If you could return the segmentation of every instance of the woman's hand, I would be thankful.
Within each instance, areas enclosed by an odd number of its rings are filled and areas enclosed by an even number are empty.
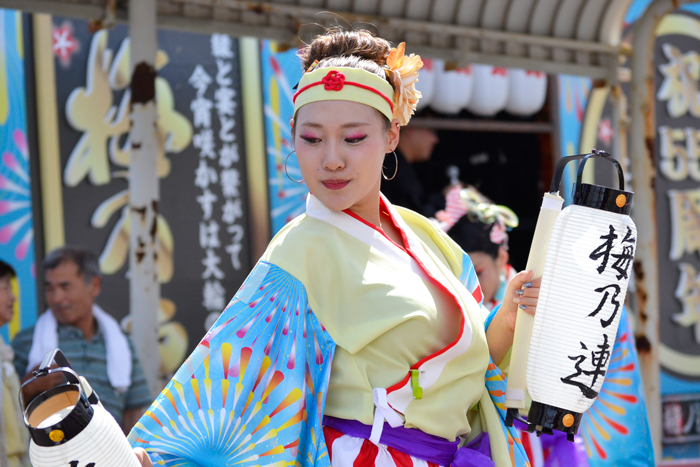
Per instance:
[[[153,465],[149,457],[146,452],[143,448],[135,448],[133,451],[136,456],[143,467],[153,467]]]
[[[489,326],[486,334],[490,355],[495,363],[499,364],[512,346],[518,309],[530,314],[535,314],[540,291],[541,278],[532,281],[532,271],[522,271],[515,276],[509,284],[501,307]]]
[[[517,313],[519,309],[534,316],[536,309],[540,292],[541,278],[531,280],[532,276],[532,271],[520,271],[511,281],[508,286],[500,312],[502,311],[506,313],[506,323],[511,332],[514,332],[516,323]]]

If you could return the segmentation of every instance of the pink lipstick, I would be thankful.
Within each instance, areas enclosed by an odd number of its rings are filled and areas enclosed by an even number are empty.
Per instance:
[[[350,181],[349,180],[345,180],[327,179],[328,180],[323,180],[322,183],[325,187],[331,190],[339,190],[343,188],[348,185]]]

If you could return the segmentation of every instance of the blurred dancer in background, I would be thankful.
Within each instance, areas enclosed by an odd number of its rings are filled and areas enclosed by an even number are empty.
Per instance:
[[[18,397],[20,386],[19,378],[13,364],[14,354],[11,347],[5,343],[0,335],[0,400],[1,404],[0,409],[0,466],[19,467],[25,467],[30,465],[28,456],[29,434],[24,425],[22,411],[19,405]],[[16,298],[12,286],[12,280],[16,275],[14,269],[7,263],[0,261],[0,328],[12,320]]]

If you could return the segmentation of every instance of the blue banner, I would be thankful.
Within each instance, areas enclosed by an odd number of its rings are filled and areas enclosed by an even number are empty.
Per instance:
[[[297,84],[302,74],[301,62],[296,55],[296,48],[280,52],[274,41],[261,41],[261,60],[268,168],[270,209],[272,233],[275,234],[288,222],[305,211],[305,202],[308,190],[302,179],[295,153],[293,153],[293,142],[290,121],[293,116],[293,105],[292,98],[295,91],[293,87]]]
[[[12,284],[18,299],[15,303],[15,313],[12,321],[0,330],[1,335],[7,343],[20,329],[33,325],[37,315],[33,217],[31,197],[31,188],[27,137],[22,16],[19,11],[0,9],[0,155],[2,162],[0,166],[0,259],[11,265],[17,273],[17,278]]]

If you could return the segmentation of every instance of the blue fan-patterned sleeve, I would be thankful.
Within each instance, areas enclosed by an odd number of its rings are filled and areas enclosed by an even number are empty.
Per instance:
[[[329,467],[330,463],[321,425],[335,344],[311,311],[304,286],[297,279],[272,263],[259,262],[220,317],[130,433],[129,439],[132,446],[145,448],[155,465],[215,467],[231,465],[292,465]]]
[[[529,462],[523,446],[515,427],[506,427],[505,422],[506,417],[505,394],[507,383],[507,377],[489,356],[489,363],[485,377],[485,385],[498,413],[500,425],[510,450],[511,459],[515,467],[530,467]],[[489,311],[484,305],[483,294],[472,262],[468,255],[464,252],[463,257],[462,271],[460,279],[463,284],[479,304],[484,318],[484,327],[488,328],[500,305]]]
[[[630,325],[627,308],[623,307],[615,342],[609,362],[607,373],[600,392],[595,402],[583,415],[579,431],[588,455],[590,467],[600,467],[610,465],[623,465],[633,467],[640,467],[654,465],[654,453],[648,420],[641,376],[633,331]]]
[[[475,269],[471,260],[467,254],[463,252],[462,263],[462,271],[460,276],[460,280],[462,283],[472,295],[479,305],[485,322],[485,328],[487,328],[500,307],[500,305],[496,306],[493,310],[489,311],[484,305],[484,296]]]

